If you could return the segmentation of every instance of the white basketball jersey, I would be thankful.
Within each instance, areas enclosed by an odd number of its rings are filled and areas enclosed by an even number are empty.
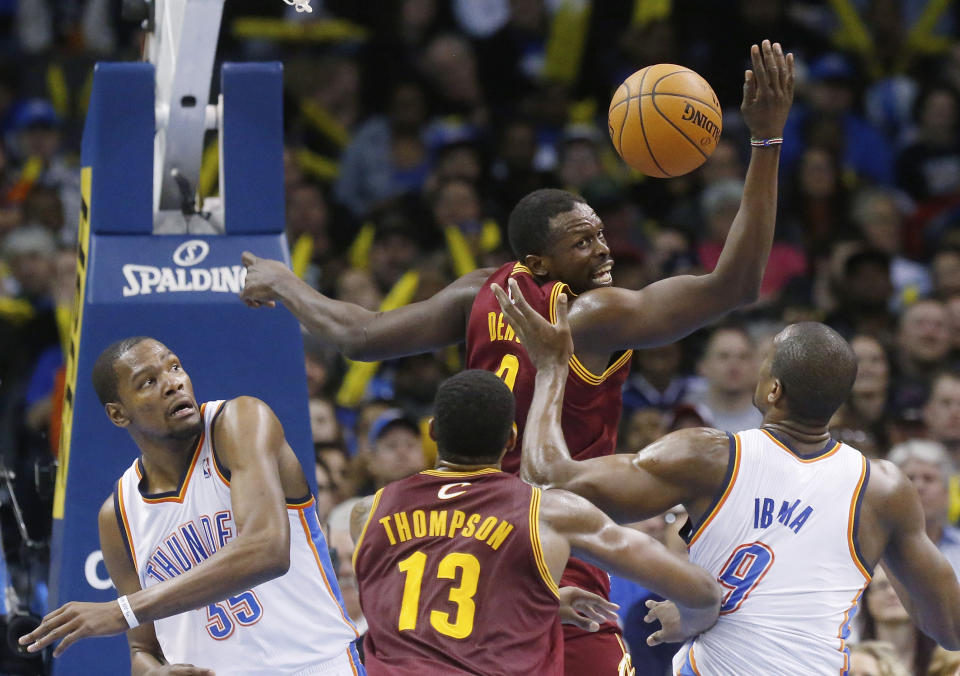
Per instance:
[[[311,496],[296,504],[286,504],[290,525],[290,567],[286,574],[214,604],[153,622],[158,640],[168,663],[189,663],[230,675],[317,674],[317,665],[342,657],[353,665],[351,641],[359,636],[342,609],[342,601]],[[115,498],[116,512],[143,589],[161,583],[198,566],[237,535],[232,512],[228,473],[217,461],[211,439],[211,427],[224,402],[215,400],[200,407],[205,427],[179,491],[147,496],[139,492],[143,466],[138,458],[117,483]]]
[[[684,645],[672,663],[678,676],[827,675],[847,674],[850,652],[845,642],[859,598],[871,578],[855,539],[863,490],[869,477],[869,463],[858,450],[831,440],[819,455],[801,458],[766,431],[754,429],[731,435],[731,455],[725,490],[690,537],[690,560],[715,575],[725,591],[717,625]]]

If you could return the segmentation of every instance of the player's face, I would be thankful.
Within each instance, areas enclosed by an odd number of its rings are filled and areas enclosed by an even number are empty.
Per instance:
[[[578,203],[569,211],[556,215],[551,221],[552,239],[543,258],[549,277],[567,283],[576,294],[595,288],[613,285],[612,269],[613,261],[603,233],[603,225],[596,213],[586,204]]]
[[[111,410],[108,404],[108,413],[115,424],[124,427],[128,426],[145,435],[157,438],[187,439],[197,435],[202,427],[202,419],[194,395],[190,378],[182,367],[178,358],[167,347],[155,340],[144,340],[129,350],[116,361],[114,367],[117,378],[117,388],[120,402],[118,406]]]

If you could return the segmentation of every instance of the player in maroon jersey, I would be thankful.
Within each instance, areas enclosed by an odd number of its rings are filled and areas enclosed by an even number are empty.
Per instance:
[[[669,277],[636,291],[612,287],[613,261],[603,235],[603,224],[582,198],[562,190],[538,190],[519,201],[508,219],[508,237],[517,260],[496,270],[484,269],[468,273],[429,299],[387,312],[377,312],[325,297],[297,278],[283,263],[243,253],[247,274],[242,298],[253,307],[282,302],[316,338],[334,346],[351,359],[373,361],[419,353],[467,340],[467,367],[491,369],[512,385],[517,401],[517,422],[521,434],[533,388],[533,372],[520,344],[511,335],[489,286],[494,281],[506,289],[506,277],[517,278],[528,301],[545,314],[562,288],[571,296],[569,320],[576,348],[571,366],[563,412],[563,429],[573,456],[578,460],[613,453],[620,413],[620,386],[626,376],[630,350],[670,343],[734,310],[756,300],[773,239],[777,201],[778,143],[793,99],[794,67],[792,55],[784,54],[779,44],[767,42],[751,47],[752,70],[746,71],[741,111],[754,141],[742,201],[715,269],[706,275]],[[619,644],[611,624],[597,634],[586,634],[575,627],[564,627],[568,675],[616,674]],[[566,581],[605,594],[608,581],[598,569],[577,564]],[[517,471],[519,454],[516,450],[504,460],[505,469]]]
[[[711,576],[638,531],[619,527],[587,501],[564,491],[542,491],[499,469],[501,459],[516,443],[514,398],[501,379],[483,370],[469,370],[448,379],[438,391],[431,431],[439,446],[437,467],[388,485],[355,506],[351,526],[357,543],[354,560],[362,607],[369,624],[364,648],[366,669],[371,676],[482,674],[486,676],[563,674],[563,662],[557,584],[571,550],[694,610],[703,631],[715,622],[721,590]],[[621,674],[632,673],[625,652]]]

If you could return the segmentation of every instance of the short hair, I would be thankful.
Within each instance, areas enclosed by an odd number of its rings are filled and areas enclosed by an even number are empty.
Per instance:
[[[118,401],[117,379],[114,366],[117,360],[136,345],[145,340],[152,340],[146,336],[134,336],[115,341],[102,351],[94,363],[92,374],[93,386],[102,405]]]
[[[557,215],[571,210],[578,204],[586,204],[584,199],[568,191],[556,189],[539,189],[528,194],[519,201],[510,213],[508,220],[508,237],[511,249],[516,259],[522,262],[527,255],[542,253],[550,241],[550,220]]]
[[[780,380],[788,410],[792,416],[806,422],[826,425],[839,407],[850,395],[857,371],[857,362],[855,354],[849,344],[835,331],[824,324],[813,322],[802,322],[787,327],[774,339],[774,350],[770,368],[771,376]]]
[[[502,380],[489,371],[473,369],[461,372],[448,379],[439,387],[434,404],[434,429],[440,458],[462,464],[480,464],[498,461],[510,435],[515,415],[515,402],[513,394]]]
[[[948,484],[951,477],[955,471],[953,462],[947,450],[941,443],[926,439],[911,439],[904,442],[897,444],[891,448],[887,456],[887,460],[902,469],[905,464],[912,460],[918,461],[937,466],[940,472],[944,484]]]

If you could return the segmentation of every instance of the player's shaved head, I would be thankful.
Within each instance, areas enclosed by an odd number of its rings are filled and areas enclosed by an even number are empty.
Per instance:
[[[114,367],[118,359],[135,346],[144,341],[153,339],[146,336],[134,336],[115,341],[102,351],[93,366],[92,379],[95,391],[102,405],[119,401],[117,385],[117,376]]]
[[[438,446],[438,454],[441,459],[460,464],[484,464],[498,462],[510,436],[515,414],[515,402],[513,394],[501,379],[486,370],[467,370],[449,378],[439,387],[434,404],[434,432]]]
[[[513,253],[517,260],[523,262],[527,255],[543,253],[549,243],[551,219],[557,215],[572,210],[576,204],[586,204],[584,199],[568,191],[556,189],[539,189],[523,197],[512,210],[508,220],[508,238]]]
[[[770,375],[780,381],[790,415],[800,421],[825,425],[844,401],[849,397],[857,372],[856,356],[849,344],[835,331],[824,324],[813,322],[804,322],[789,326],[774,338],[774,350],[770,366]]]

